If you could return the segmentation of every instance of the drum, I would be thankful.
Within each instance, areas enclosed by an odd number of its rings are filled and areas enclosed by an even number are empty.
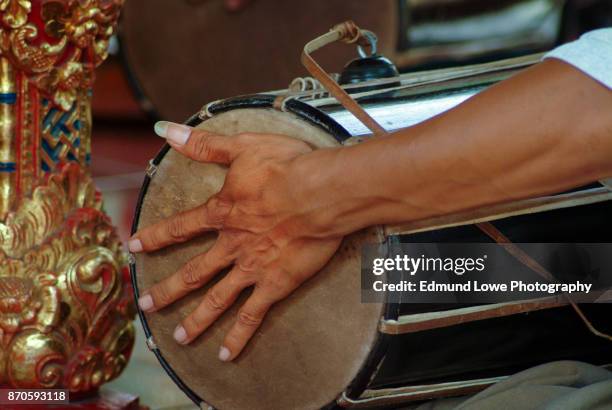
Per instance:
[[[375,30],[389,52],[397,34],[396,0],[357,1],[335,0],[313,0],[297,3],[280,0],[255,1],[239,13],[230,13],[226,11],[221,0],[137,0],[127,3],[122,13],[121,39],[122,53],[140,92],[145,98],[145,107],[152,108],[165,119],[181,121],[200,108],[203,102],[270,89],[281,89],[294,78],[303,75],[304,71],[299,62],[299,51],[313,33],[324,32],[334,24],[351,16],[359,16],[360,24]],[[355,55],[353,50],[342,49],[339,53],[328,53],[321,57],[324,62],[337,70]],[[270,61],[278,62],[273,70],[270,66]]]
[[[129,0],[124,6],[120,28],[121,52],[144,108],[168,120],[181,121],[199,108],[202,102],[266,90],[281,89],[293,79],[304,74],[297,53],[313,33],[323,32],[337,22],[350,18],[377,33],[384,54],[404,70],[416,65],[466,63],[471,59],[493,59],[545,50],[555,44],[561,30],[561,17],[564,0],[508,0],[493,2],[486,0],[312,0],[296,3],[283,0],[255,0],[240,13],[228,13],[220,0]],[[345,63],[356,56],[352,50],[325,53],[319,58],[327,66],[338,72]]]
[[[391,241],[435,242],[490,241],[473,223],[488,220],[515,242],[606,242],[612,233],[612,192],[597,183],[572,192],[484,209],[477,214],[446,217],[395,227],[376,227],[348,236],[326,267],[288,298],[272,308],[262,326],[241,355],[233,363],[222,363],[217,359],[218,347],[233,322],[239,302],[190,346],[178,345],[172,338],[173,328],[193,310],[210,284],[157,313],[139,313],[147,338],[147,343],[169,375],[192,400],[203,408],[246,409],[376,408],[413,401],[475,392],[520,370],[552,360],[575,359],[602,365],[612,362],[612,343],[591,333],[573,309],[565,304],[512,303],[465,306],[361,303],[361,246],[374,243],[383,251]],[[266,93],[212,102],[188,120],[187,124],[218,133],[261,132],[281,134],[301,139],[318,148],[354,143],[368,137],[369,131],[323,90],[287,91]],[[391,131],[419,123],[455,105],[538,60],[534,58],[412,74],[386,80],[374,80],[376,87],[355,84],[344,88],[360,90],[353,95],[374,119]],[[221,188],[226,170],[221,165],[196,163],[185,158],[166,146],[149,165],[134,221],[133,231],[204,202]],[[210,232],[195,240],[152,253],[132,256],[130,265],[135,295],[180,268],[187,260],[210,247],[216,236]],[[592,324],[600,330],[611,331],[609,304],[582,307]]]

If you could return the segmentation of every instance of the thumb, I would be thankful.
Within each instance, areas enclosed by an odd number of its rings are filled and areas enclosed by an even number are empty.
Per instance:
[[[182,154],[194,160],[201,162],[209,162],[229,165],[239,154],[242,150],[241,145],[236,138],[216,134],[184,125],[165,121],[161,121],[156,123],[154,128],[157,135],[163,138],[176,150]]]

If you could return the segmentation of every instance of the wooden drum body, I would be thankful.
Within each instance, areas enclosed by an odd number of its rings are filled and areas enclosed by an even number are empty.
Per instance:
[[[448,306],[373,304],[361,303],[361,247],[366,243],[380,244],[381,249],[399,237],[378,227],[346,237],[339,251],[321,272],[270,311],[259,331],[236,361],[224,364],[217,359],[217,350],[234,319],[239,302],[190,346],[178,345],[171,336],[177,323],[194,309],[207,288],[199,290],[155,314],[140,313],[148,344],[169,374],[195,403],[222,409],[314,409],[324,407],[365,408],[477,391],[519,370],[551,360],[568,359],[584,360],[600,365],[612,362],[612,344],[591,334],[568,306],[530,311],[501,309],[496,305],[470,306]],[[297,93],[281,105],[275,104],[279,93],[249,96],[212,103],[189,120],[187,124],[227,135],[243,132],[268,132],[302,139],[317,148],[332,147],[368,132],[332,98],[318,93]],[[373,117],[390,130],[406,127],[430,118],[530,64],[520,59],[480,66],[407,75],[389,82],[390,86],[354,95]],[[148,168],[134,224],[135,230],[202,203],[221,188],[226,169],[218,165],[189,161],[166,146]],[[595,203],[527,215],[499,216],[495,224],[517,242],[609,241],[612,230],[609,215],[612,210],[609,194],[604,193]],[[208,233],[198,239],[149,254],[137,254],[132,260],[131,269],[136,295],[180,268],[185,261],[210,247],[216,236]],[[419,242],[488,241],[470,223],[458,223],[454,226],[422,232],[416,226],[400,239]],[[602,329],[609,328],[610,305],[588,305],[588,316]]]

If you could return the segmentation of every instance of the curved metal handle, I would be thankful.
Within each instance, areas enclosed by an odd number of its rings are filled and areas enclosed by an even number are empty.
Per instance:
[[[349,44],[356,44],[363,49],[369,50],[370,53],[374,53],[376,49],[376,38],[375,34],[369,31],[359,29],[353,21],[347,21],[333,27],[329,32],[316,38],[305,45],[301,58],[303,65],[318,82],[343,106],[376,135],[382,135],[387,134],[386,130],[372,117],[312,58],[311,53],[325,46],[338,41],[342,41]]]

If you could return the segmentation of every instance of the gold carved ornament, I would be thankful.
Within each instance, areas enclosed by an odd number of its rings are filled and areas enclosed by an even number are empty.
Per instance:
[[[120,374],[129,359],[134,341],[134,329],[131,322],[135,314],[123,251],[117,234],[102,209],[101,195],[95,189],[88,167],[89,145],[91,122],[89,90],[93,80],[93,69],[106,58],[109,39],[113,34],[123,0],[0,0],[0,88],[0,269],[0,385],[27,388],[67,388],[74,392],[89,392]]]
[[[97,67],[107,56],[108,45],[115,28],[123,0],[40,0],[36,1],[22,0],[0,0],[0,10],[2,14],[0,32],[0,51],[19,69],[25,72],[41,91],[52,97],[54,103],[68,110],[76,98],[76,89],[91,89],[93,68]],[[39,15],[42,21],[27,18],[33,15]]]

